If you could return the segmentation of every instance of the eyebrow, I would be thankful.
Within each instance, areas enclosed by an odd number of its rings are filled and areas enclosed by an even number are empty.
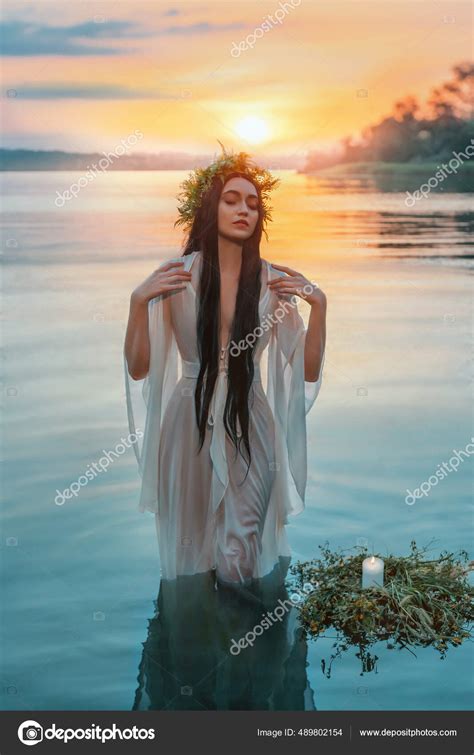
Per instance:
[[[236,190],[227,190],[222,194],[231,194],[229,193],[235,194],[239,196],[242,196],[241,192],[240,192]],[[248,194],[247,197],[252,198],[258,199],[258,195],[254,194]]]

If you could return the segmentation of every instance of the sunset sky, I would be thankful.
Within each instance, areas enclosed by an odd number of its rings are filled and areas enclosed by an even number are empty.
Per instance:
[[[3,2],[3,67],[2,129],[4,147],[90,151],[110,149],[138,128],[144,135],[135,150],[151,152],[168,151],[207,153],[218,150],[217,138],[230,147],[273,157],[301,157],[312,148],[324,148],[388,114],[395,99],[411,94],[424,101],[433,86],[449,78],[452,65],[472,57],[470,2],[382,0],[338,2],[303,0],[296,6],[282,2],[181,2],[177,4],[154,2],[62,2],[46,0],[34,3]]]

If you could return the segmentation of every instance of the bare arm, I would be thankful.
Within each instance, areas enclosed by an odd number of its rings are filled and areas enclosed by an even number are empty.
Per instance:
[[[314,382],[319,379],[322,362],[326,341],[326,297],[322,291],[318,289],[320,295],[311,305],[311,311],[305,341],[304,359],[305,373],[305,381]]]
[[[278,294],[285,294],[296,295],[308,302],[312,307],[305,339],[304,362],[305,381],[315,382],[319,379],[326,342],[326,313],[327,305],[326,296],[320,288],[314,285],[301,274],[291,268],[273,263],[272,267],[283,271],[288,275],[269,281],[268,286]]]
[[[150,346],[148,332],[148,301],[137,298],[134,291],[131,296],[128,322],[125,340],[125,355],[130,375],[135,380],[141,379],[147,375],[149,367]]]
[[[130,376],[135,380],[140,380],[148,375],[150,354],[148,306],[150,300],[165,293],[178,291],[186,286],[187,282],[191,280],[191,273],[183,270],[183,261],[167,263],[155,271],[131,293],[129,315],[125,339],[124,352]]]

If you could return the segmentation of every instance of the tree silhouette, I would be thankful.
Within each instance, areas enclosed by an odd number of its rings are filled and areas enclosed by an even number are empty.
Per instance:
[[[453,66],[451,79],[432,89],[424,108],[420,106],[416,97],[410,94],[394,103],[392,113],[376,124],[369,125],[362,130],[361,140],[348,135],[340,140],[341,150],[340,155],[325,159],[320,153],[310,152],[305,170],[309,171],[324,167],[329,164],[378,161],[391,162],[418,162],[435,161],[452,156],[453,151],[462,151],[474,137],[474,62],[464,61]]]

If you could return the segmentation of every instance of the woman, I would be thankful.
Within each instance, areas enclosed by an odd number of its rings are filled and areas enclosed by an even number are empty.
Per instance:
[[[269,172],[252,164],[245,153],[230,155],[225,152],[206,169],[197,169],[182,185],[179,223],[187,223],[189,230],[183,256],[167,261],[132,292],[124,352],[128,413],[131,432],[143,437],[143,443],[134,443],[142,478],[139,508],[155,513],[163,579],[169,579],[212,571],[223,584],[246,584],[272,573],[282,578],[290,556],[285,531],[288,515],[303,511],[306,480],[306,416],[319,391],[324,358],[326,301],[323,292],[295,270],[260,259],[260,238],[271,215],[267,197],[278,181]],[[307,331],[296,308],[297,297],[307,300],[312,308]]]

